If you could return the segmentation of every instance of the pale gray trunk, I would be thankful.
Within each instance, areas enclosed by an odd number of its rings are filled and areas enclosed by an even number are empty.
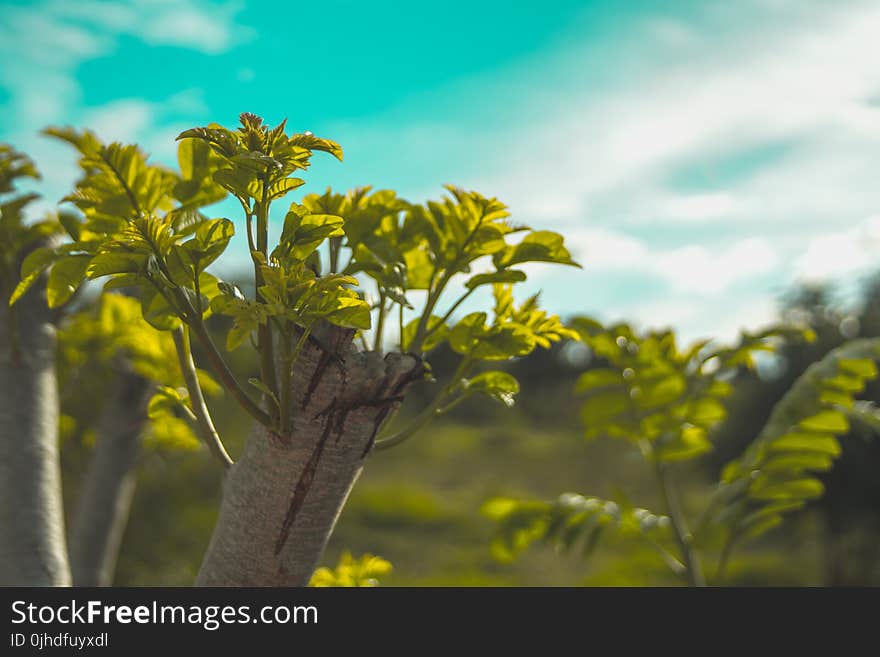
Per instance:
[[[421,363],[411,356],[390,354],[384,358],[375,352],[357,353],[351,345],[352,332],[336,329],[321,344],[335,346],[326,348],[310,340],[298,361],[292,389],[293,427],[290,437],[274,435],[259,424],[252,431],[242,455],[226,476],[220,514],[197,580],[199,586],[306,586],[321,556],[341,510],[371,448],[377,430],[388,413],[399,405],[406,387],[421,371]]]
[[[147,421],[146,408],[150,383],[137,374],[125,371],[118,375],[112,394],[106,403],[97,431],[97,438],[93,455],[79,494],[70,540],[70,557],[74,585],[79,586],[111,586],[120,546],[129,515],[136,482],[135,468]]]
[[[55,368],[55,328],[45,301],[44,287],[38,284],[10,310],[4,299],[0,304],[0,584],[27,586],[65,586],[71,583],[65,540],[58,445],[59,404]]]

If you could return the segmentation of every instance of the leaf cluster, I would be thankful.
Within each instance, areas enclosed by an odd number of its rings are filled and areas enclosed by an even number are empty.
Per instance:
[[[318,568],[312,576],[309,586],[316,587],[375,587],[379,585],[379,579],[389,574],[393,569],[391,563],[380,557],[370,554],[365,554],[356,558],[347,551],[342,554],[336,567],[332,569],[327,567]]]

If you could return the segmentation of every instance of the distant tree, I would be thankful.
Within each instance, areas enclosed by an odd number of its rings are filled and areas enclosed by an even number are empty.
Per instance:
[[[625,324],[606,327],[584,318],[574,321],[584,341],[606,365],[586,371],[577,383],[578,392],[588,395],[580,410],[587,437],[608,436],[629,441],[637,448],[656,481],[664,507],[659,513],[617,502],[567,492],[554,501],[498,498],[488,501],[483,511],[498,523],[492,550],[500,560],[509,560],[534,542],[542,541],[590,554],[604,531],[643,541],[655,548],[672,570],[692,586],[724,583],[726,565],[733,549],[779,525],[787,516],[823,494],[823,485],[817,475],[829,470],[842,451],[839,438],[849,430],[851,417],[876,418],[876,408],[858,405],[854,398],[878,373],[875,362],[880,356],[880,339],[848,341],[808,368],[774,406],[763,426],[740,456],[725,464],[718,484],[695,522],[681,503],[675,466],[711,453],[710,433],[727,415],[726,404],[734,389],[730,382],[742,366],[754,370],[757,354],[786,348],[800,332],[778,329],[743,335],[737,347],[721,347],[704,340],[681,350],[672,332],[650,332],[641,336]],[[704,563],[709,556],[715,556],[718,565],[707,575]],[[804,335],[814,341],[816,336],[810,329]]]

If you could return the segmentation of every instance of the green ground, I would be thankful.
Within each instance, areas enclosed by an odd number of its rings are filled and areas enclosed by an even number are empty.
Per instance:
[[[646,478],[641,462],[627,446],[613,441],[583,442],[574,430],[541,430],[527,424],[520,413],[513,411],[484,426],[455,422],[439,423],[395,450],[373,455],[344,512],[324,561],[332,565],[342,549],[378,554],[392,561],[396,570],[383,582],[388,585],[556,586],[561,585],[677,585],[653,550],[605,541],[588,562],[571,555],[557,555],[552,548],[536,548],[511,565],[494,562],[488,548],[492,525],[478,513],[485,499],[497,494],[549,498],[568,490],[614,498],[624,489],[632,503],[657,510],[652,481]],[[204,453],[149,453],[145,456],[132,515],[119,564],[118,585],[191,585],[210,533],[219,498],[218,470]],[[732,564],[732,578],[739,583],[820,584],[818,549],[809,517],[791,523]],[[689,507],[698,508],[708,487],[690,476],[685,490]]]

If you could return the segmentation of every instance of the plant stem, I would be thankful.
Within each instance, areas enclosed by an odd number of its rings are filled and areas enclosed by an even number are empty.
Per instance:
[[[477,288],[470,288],[467,292],[462,295],[449,309],[444,315],[441,320],[431,327],[429,327],[424,331],[423,341],[425,340],[433,333],[446,323],[455,311],[473,292]]]
[[[195,318],[190,325],[201,345],[205,350],[206,355],[214,371],[224,386],[251,416],[263,425],[269,427],[273,425],[272,417],[264,411],[243,391],[213,342],[203,322],[199,318]]]
[[[261,380],[273,393],[278,394],[278,382],[276,377],[273,338],[271,326],[268,322],[260,324],[257,331],[261,368]],[[268,260],[268,221],[269,203],[266,199],[265,190],[262,202],[256,204],[257,232],[257,251],[263,254]],[[256,297],[260,296],[259,288],[263,286],[264,282],[259,263],[255,260],[254,264]],[[268,188],[264,181],[264,190]]]
[[[337,273],[338,267],[339,256],[342,243],[342,237],[330,237],[328,246],[329,250],[330,270],[329,268],[330,273]]]
[[[673,483],[669,480],[664,464],[655,461],[655,470],[666,511],[669,516],[678,546],[680,550],[687,580],[690,586],[701,587],[706,585],[697,553],[693,547],[693,538],[688,528],[678,495]]]
[[[196,370],[191,351],[187,329],[182,327],[172,330],[172,335],[176,349],[184,381],[189,394],[190,403],[196,419],[196,423],[202,438],[211,452],[223,465],[227,469],[232,466],[233,462],[225,449],[213,423],[199,384]]]
[[[373,350],[381,353],[382,345],[382,336],[384,331],[384,327],[386,315],[386,295],[380,291],[379,306],[379,310],[375,332]]]
[[[726,574],[726,568],[733,548],[738,537],[732,532],[731,534],[725,542],[719,557],[715,575],[715,583],[720,586]]]
[[[435,418],[454,407],[462,398],[457,399],[443,408],[444,401],[455,392],[462,377],[466,374],[472,363],[471,359],[466,356],[461,361],[451,379],[424,410],[406,427],[400,431],[386,438],[375,441],[374,450],[382,450],[391,448],[404,442]]]
[[[404,349],[404,308],[403,304],[399,304],[398,309],[399,347],[402,352]]]
[[[310,329],[303,329],[303,333],[296,343],[292,353],[287,353],[289,346],[289,341],[288,336],[283,336],[284,360],[285,368],[282,374],[282,387],[280,391],[280,429],[282,433],[286,435],[289,430],[290,416],[290,397],[293,381],[293,370],[306,343],[310,335]]]

